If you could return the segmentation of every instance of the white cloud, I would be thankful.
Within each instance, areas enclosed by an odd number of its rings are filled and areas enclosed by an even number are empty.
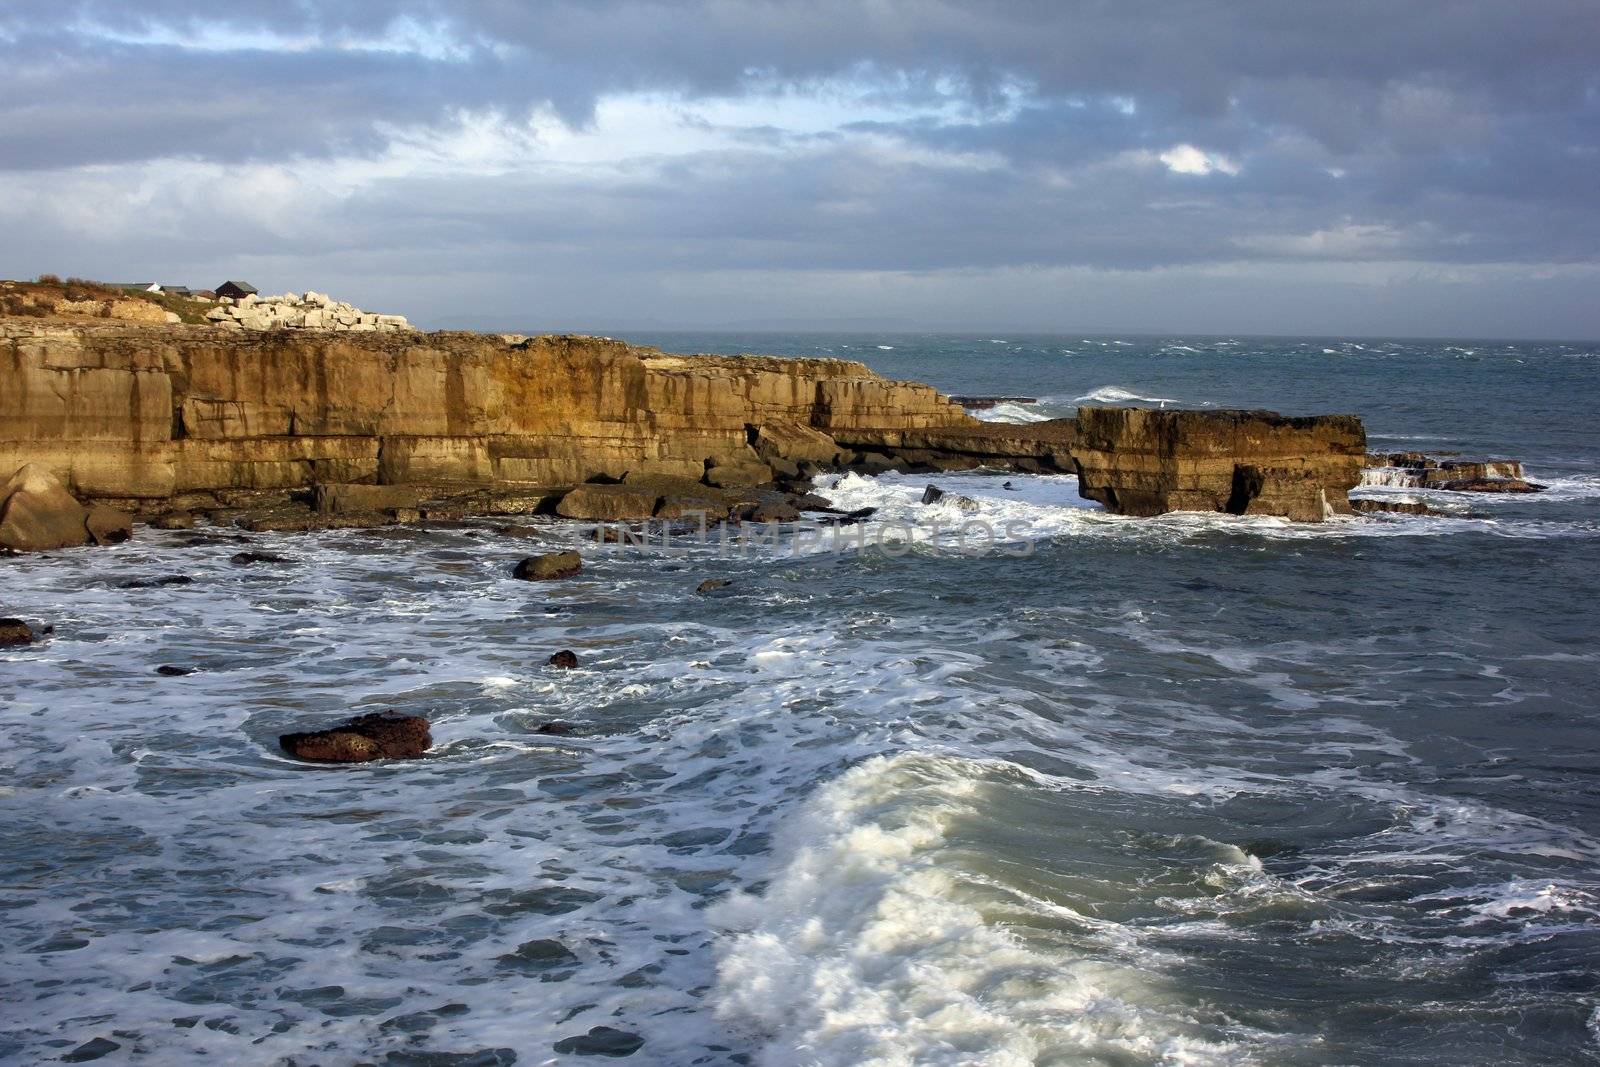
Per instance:
[[[1174,173],[1198,175],[1208,175],[1214,173],[1237,175],[1240,171],[1240,166],[1227,156],[1220,153],[1209,153],[1187,143],[1181,143],[1160,154],[1158,159]]]

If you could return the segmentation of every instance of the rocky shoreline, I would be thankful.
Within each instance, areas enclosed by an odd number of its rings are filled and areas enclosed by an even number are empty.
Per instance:
[[[1359,482],[1365,434],[1354,416],[1285,417],[1265,412],[1084,409],[1077,418],[1015,426],[980,422],[926,384],[883,379],[860,363],[833,359],[678,356],[605,338],[295,329],[257,331],[183,325],[50,324],[0,321],[0,473],[35,464],[78,498],[177,527],[200,516],[257,529],[307,529],[488,514],[550,513],[580,520],[671,518],[696,510],[729,517],[764,507],[769,521],[788,512],[818,473],[833,470],[936,472],[977,467],[1078,474],[1085,494],[1115,512],[1140,515],[1195,508],[1314,521],[1350,511],[1347,492]]]

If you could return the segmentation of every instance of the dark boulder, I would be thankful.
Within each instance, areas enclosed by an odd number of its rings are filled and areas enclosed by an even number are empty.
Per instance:
[[[818,521],[823,524],[836,526],[853,525],[864,521],[876,513],[877,508],[869,506],[847,512],[837,511],[825,514]]]
[[[638,1035],[606,1026],[595,1026],[583,1035],[565,1038],[556,1042],[553,1047],[555,1052],[564,1055],[594,1055],[620,1058],[630,1056],[644,1045],[644,1040]]]
[[[37,640],[37,636],[32,628],[22,620],[14,618],[0,618],[0,647],[12,647],[30,644]]]
[[[1469,478],[1445,481],[1432,487],[1443,490],[1461,492],[1516,494],[1527,494],[1541,492],[1546,486],[1516,478]]]
[[[572,650],[561,650],[550,656],[547,662],[549,666],[566,669],[573,669],[579,666],[578,658]]]
[[[570,735],[575,731],[572,724],[557,719],[543,724],[536,728],[535,732],[542,735],[563,736]]]
[[[513,577],[520,580],[537,581],[562,579],[572,577],[581,571],[582,563],[580,555],[574,551],[566,551],[527,557],[520,561],[513,570]]]
[[[1397,501],[1363,498],[1352,498],[1350,502],[1352,509],[1359,514],[1389,513],[1434,516],[1445,514],[1420,501]]]
[[[237,566],[248,566],[260,563],[285,563],[290,562],[289,558],[272,553],[264,552],[240,552],[231,557],[230,562]]]
[[[285,752],[297,758],[315,762],[353,763],[384,759],[412,758],[423,755],[432,744],[429,721],[424,718],[390,711],[359,716],[333,729],[281,735],[280,742]]]
[[[168,677],[179,677],[191,675],[196,672],[195,668],[172,665],[162,665],[157,667],[155,673],[161,676]]]
[[[135,579],[120,583],[118,587],[125,589],[139,589],[189,585],[194,583],[195,579],[191,576],[185,575],[163,575],[158,577]]]
[[[926,486],[920,502],[925,505],[936,503],[945,496],[945,492],[932,483]]]

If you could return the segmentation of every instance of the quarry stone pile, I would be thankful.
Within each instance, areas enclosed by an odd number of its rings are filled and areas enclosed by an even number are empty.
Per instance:
[[[312,329],[359,332],[415,331],[405,316],[371,313],[322,293],[308,291],[301,295],[290,293],[266,297],[250,294],[236,300],[226,297],[219,299],[219,306],[205,316],[210,322],[224,327],[262,331],[276,329]]]

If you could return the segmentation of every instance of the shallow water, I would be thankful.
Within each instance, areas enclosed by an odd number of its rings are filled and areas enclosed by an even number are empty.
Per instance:
[[[455,528],[251,536],[291,563],[234,567],[235,542],[148,531],[126,546],[6,560],[3,612],[55,623],[46,644],[0,653],[5,975],[0,1061],[24,1063],[104,1053],[104,1062],[375,1063],[580,1063],[605,1050],[648,1064],[1471,1064],[1600,1062],[1600,726],[1596,725],[1600,468],[1593,348],[1372,342],[772,337],[644,338],[676,349],[843,354],[950,391],[1041,394],[1048,414],[1110,389],[1182,404],[1360,412],[1383,446],[1509,453],[1553,490],[1529,499],[1363,490],[1447,503],[1451,518],[1388,517],[1311,526],[1209,515],[1122,520],[1079,501],[1073,479],[973,473],[935,479],[979,508],[917,504],[926,479],[845,477],[825,489],[843,506],[879,506],[865,549],[794,534],[744,550],[691,546],[672,556],[588,545],[580,579],[536,586],[507,577],[517,557],[578,539],[560,525],[520,539]],[[293,763],[276,751],[276,735],[379,707],[428,714],[439,745],[422,761],[332,770]],[[131,590],[119,583],[176,572],[196,584]],[[974,516],[1001,532],[997,543],[958,532]],[[543,666],[560,647],[579,653],[577,672]],[[706,576],[735,580],[720,596],[692,595]],[[553,719],[577,726],[569,737],[536,732]],[[161,664],[200,668],[188,677],[157,677]]]

